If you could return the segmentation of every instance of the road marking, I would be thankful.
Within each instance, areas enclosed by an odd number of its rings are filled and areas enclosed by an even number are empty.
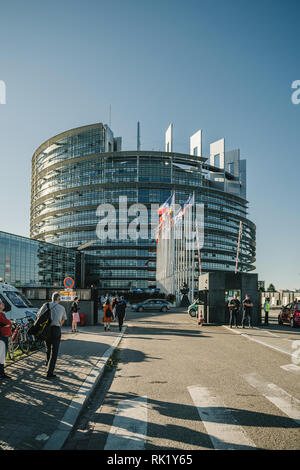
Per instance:
[[[64,415],[59,423],[57,428],[50,437],[43,449],[44,450],[59,450],[63,447],[73,428],[83,407],[95,389],[105,369],[105,365],[122,339],[127,328],[123,326],[122,330],[116,337],[111,347],[108,348],[100,358],[85,380],[80,387],[76,394],[72,399]]]
[[[217,399],[208,389],[197,385],[188,387],[189,392],[197,409],[199,415],[208,433],[215,450],[240,450],[244,449],[253,450],[257,447],[246,434],[241,426],[238,425],[229,409],[226,408],[222,402]]]
[[[289,372],[292,372],[300,374],[300,367],[295,364],[286,364],[288,365],[279,366],[284,370],[285,370]]]
[[[267,330],[265,330],[268,334],[274,337],[281,338],[281,336],[279,335],[277,335]]]
[[[120,401],[106,443],[104,450],[144,450],[144,446],[147,434],[147,419],[148,415],[147,396]]]
[[[265,341],[261,340],[258,339],[248,335],[250,334],[248,333],[243,333],[239,331],[234,330],[227,326],[228,325],[223,325],[224,328],[228,329],[228,330],[246,338],[250,340],[258,343],[268,347],[272,349],[288,355],[291,356],[293,355],[293,352],[290,352],[283,349],[277,346],[271,345]]]
[[[300,401],[289,394],[284,390],[272,383],[268,383],[263,380],[260,376],[255,373],[251,373],[242,376],[251,386],[255,388],[267,399],[271,402],[284,413],[292,419],[298,424],[300,424]]]

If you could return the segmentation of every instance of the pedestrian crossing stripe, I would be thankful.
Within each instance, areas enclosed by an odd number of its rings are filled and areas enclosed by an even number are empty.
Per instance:
[[[104,450],[144,450],[144,447],[147,433],[148,407],[147,398],[148,397],[144,396],[120,401],[118,408],[114,417],[113,423],[108,436]]]
[[[196,407],[201,420],[209,436],[213,446],[217,450],[255,450],[256,446],[246,434],[241,426],[239,426],[229,409],[224,406],[223,402],[219,399],[207,388],[197,385],[188,387],[188,390]]]
[[[300,424],[300,401],[294,397],[289,394],[284,390],[272,383],[268,383],[261,378],[257,373],[253,373],[243,375],[243,377],[251,386],[259,391],[268,401],[272,402],[275,406],[292,419],[298,424]]]

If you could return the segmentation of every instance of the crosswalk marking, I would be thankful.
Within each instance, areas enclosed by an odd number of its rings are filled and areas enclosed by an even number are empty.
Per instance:
[[[119,402],[119,405],[114,418],[113,423],[108,436],[104,450],[144,450],[144,446],[147,434],[147,426],[148,412],[147,397],[143,396],[125,400]]]
[[[272,383],[268,383],[263,380],[260,376],[255,373],[251,373],[242,376],[252,387],[257,389],[262,395],[288,416],[300,425],[300,401],[289,394],[284,390]]]
[[[255,445],[245,433],[242,427],[238,425],[229,409],[226,408],[222,402],[217,399],[208,389],[199,385],[187,387],[189,392],[197,409],[199,415],[208,433],[215,450],[235,450],[256,449]]]

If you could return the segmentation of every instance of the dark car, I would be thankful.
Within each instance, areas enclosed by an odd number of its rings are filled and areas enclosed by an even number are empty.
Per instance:
[[[139,312],[144,311],[151,311],[156,310],[160,311],[165,312],[170,308],[168,302],[164,300],[160,299],[147,299],[149,300],[132,305],[132,309]]]
[[[292,327],[300,326],[300,301],[295,301],[283,307],[278,316],[278,323],[281,325],[285,323],[288,323]]]

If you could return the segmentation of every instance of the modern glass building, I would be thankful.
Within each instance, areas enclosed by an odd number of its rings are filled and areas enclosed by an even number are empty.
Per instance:
[[[0,232],[0,278],[4,281],[17,287],[63,287],[63,282],[65,277],[70,276],[75,279],[80,274],[76,273],[77,268],[77,264],[76,260],[77,254],[75,250],[62,247],[3,232]]]
[[[201,149],[191,139],[191,153],[187,154],[172,152],[172,142],[166,143],[166,151],[121,151],[121,138],[115,138],[108,126],[99,123],[70,130],[49,139],[36,150],[32,159],[31,211],[31,238],[68,248],[77,248],[90,242],[83,251],[86,263],[86,283],[101,287],[105,290],[143,288],[155,284],[156,256],[156,245],[153,230],[158,221],[150,217],[150,207],[158,207],[175,191],[176,203],[183,204],[191,193],[195,193],[196,202],[205,206],[205,242],[202,251],[202,271],[226,270],[233,271],[235,267],[236,250],[240,221],[243,221],[243,236],[241,241],[239,270],[244,272],[254,269],[255,251],[255,225],[247,218],[248,204],[246,197],[246,174],[245,161],[240,160],[239,150],[227,152],[219,142],[212,144],[210,159],[201,156]],[[149,210],[148,233],[136,239],[122,236],[116,223],[116,238],[99,239],[97,232],[99,217],[98,206],[104,204],[112,204],[116,209],[115,217],[117,223],[123,216],[119,197],[127,197],[127,208],[142,202]],[[128,217],[129,224],[136,214]]]

